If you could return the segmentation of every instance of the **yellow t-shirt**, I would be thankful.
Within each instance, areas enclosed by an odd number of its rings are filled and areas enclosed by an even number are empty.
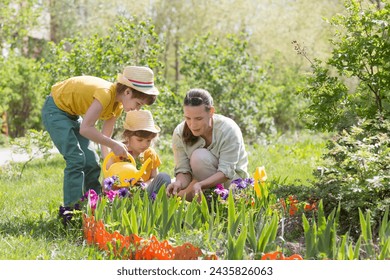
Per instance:
[[[151,161],[147,167],[144,173],[141,177],[142,178],[144,182],[149,180],[150,179],[152,170],[159,167],[161,165],[161,161],[158,155],[154,149],[150,147],[144,152],[144,153],[139,156],[140,160],[140,161],[142,164],[149,158],[151,158]]]
[[[122,104],[115,101],[116,95],[116,86],[117,85],[100,78],[91,76],[76,76],[55,84],[52,87],[51,91],[53,99],[58,108],[72,115],[84,115],[92,103],[94,99],[97,99],[103,107],[100,119],[105,120],[119,116],[122,112],[123,108]]]

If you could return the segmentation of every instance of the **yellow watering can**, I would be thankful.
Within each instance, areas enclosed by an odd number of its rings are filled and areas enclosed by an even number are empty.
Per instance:
[[[104,177],[105,178],[114,176],[118,176],[121,186],[118,187],[126,187],[133,186],[141,177],[144,173],[147,167],[151,163],[151,158],[148,158],[143,164],[140,170],[137,170],[135,161],[132,155],[128,154],[128,158],[129,162],[127,161],[122,161],[120,157],[116,156],[112,151],[106,157],[103,162],[102,168]],[[107,169],[107,163],[113,158],[114,163]]]

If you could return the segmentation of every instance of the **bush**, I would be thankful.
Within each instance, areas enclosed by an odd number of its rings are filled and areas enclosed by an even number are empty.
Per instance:
[[[351,235],[356,235],[359,228],[359,207],[364,212],[369,209],[372,214],[373,224],[374,230],[384,212],[386,207],[390,205],[390,120],[364,120],[357,125],[345,130],[328,142],[328,153],[324,155],[326,162],[316,175],[318,179],[317,187],[318,195],[324,199],[324,206],[328,213],[340,203],[341,203],[340,223],[343,230],[351,229]]]
[[[0,81],[0,112],[7,111],[7,119],[9,136],[13,138],[23,136],[28,128],[39,129],[42,127],[40,117],[42,104],[44,100],[43,97],[45,93],[43,89],[45,84],[43,80],[44,75],[39,72],[39,64],[36,60],[24,57],[11,52],[6,58],[0,59],[0,76],[2,77]]]

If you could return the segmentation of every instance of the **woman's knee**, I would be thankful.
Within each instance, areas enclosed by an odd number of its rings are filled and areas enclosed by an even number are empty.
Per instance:
[[[194,178],[198,180],[202,180],[208,177],[217,172],[218,164],[218,160],[211,152],[206,149],[196,149],[192,154],[190,160],[190,164]]]
[[[197,149],[193,152],[191,156],[190,161],[191,166],[202,166],[207,165],[207,166],[211,165],[216,166],[218,162],[216,158],[211,152],[206,149],[202,148],[203,149]]]

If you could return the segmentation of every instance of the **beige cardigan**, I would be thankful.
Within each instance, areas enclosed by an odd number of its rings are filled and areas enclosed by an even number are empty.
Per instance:
[[[248,157],[240,128],[233,120],[224,116],[217,114],[213,114],[213,128],[212,143],[207,148],[218,160],[218,171],[221,171],[228,179],[232,180],[238,178],[248,178],[249,176],[247,171],[248,163]],[[189,146],[183,142],[182,135],[185,123],[184,121],[175,128],[172,139],[172,146],[174,155],[175,167],[175,176],[179,173],[192,173],[190,165],[190,159],[192,152],[196,149],[205,147],[205,141],[201,136],[193,146]]]

